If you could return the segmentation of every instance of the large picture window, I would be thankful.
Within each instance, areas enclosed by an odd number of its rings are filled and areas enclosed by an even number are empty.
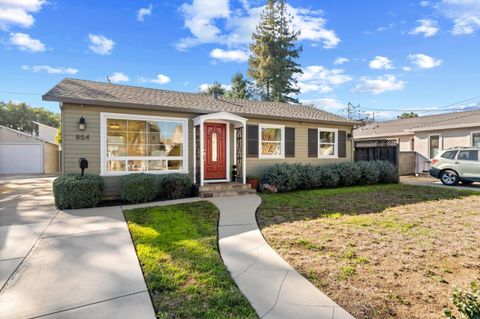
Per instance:
[[[320,128],[318,129],[319,139],[318,137],[319,145],[318,158],[334,158],[338,157],[338,130],[334,129]]]
[[[261,124],[259,127],[259,158],[284,158],[284,126],[278,125]]]
[[[187,156],[186,133],[187,123],[185,119],[167,118],[161,118],[148,116],[109,114],[102,113],[102,174],[111,175],[135,172],[163,173],[172,172],[187,172]]]

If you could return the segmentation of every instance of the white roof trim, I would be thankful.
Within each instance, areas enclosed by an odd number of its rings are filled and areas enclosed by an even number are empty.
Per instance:
[[[223,120],[235,122],[239,122],[244,124],[249,120],[245,118],[228,112],[218,112],[216,113],[212,113],[199,116],[193,119],[194,125],[199,125],[207,120]]]

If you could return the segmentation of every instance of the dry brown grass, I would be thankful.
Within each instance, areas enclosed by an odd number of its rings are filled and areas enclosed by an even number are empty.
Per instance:
[[[279,254],[329,296],[357,318],[443,318],[443,308],[451,307],[450,298],[454,284],[465,287],[472,281],[480,279],[480,194],[458,192],[454,190],[402,185],[386,185],[334,190],[320,190],[299,192],[286,194],[262,195],[264,201],[258,215],[263,234]]]

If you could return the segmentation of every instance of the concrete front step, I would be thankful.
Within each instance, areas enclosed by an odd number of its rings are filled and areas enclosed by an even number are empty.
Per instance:
[[[251,188],[247,188],[249,189],[225,190],[204,191],[199,192],[200,197],[204,198],[221,197],[229,197],[245,195],[251,194],[255,194],[256,192],[257,191]]]
[[[235,190],[233,191],[240,190],[251,189],[251,188],[250,184],[245,184],[233,182],[228,182],[230,183],[221,183],[203,184],[205,185],[199,187],[199,192],[206,191],[230,191]]]

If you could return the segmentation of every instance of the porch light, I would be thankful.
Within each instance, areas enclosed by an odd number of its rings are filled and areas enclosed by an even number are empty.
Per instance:
[[[86,130],[86,122],[84,117],[82,115],[78,123],[78,129],[82,131]]]

